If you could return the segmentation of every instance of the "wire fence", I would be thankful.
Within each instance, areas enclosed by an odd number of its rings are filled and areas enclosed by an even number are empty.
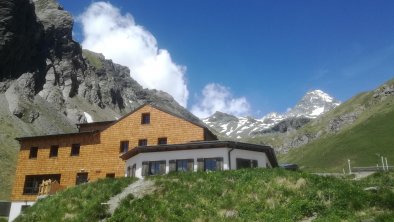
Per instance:
[[[385,167],[381,166],[372,166],[368,167],[352,167],[352,172],[377,172],[382,171],[380,172],[387,171],[394,171],[394,166],[387,166],[389,167],[383,166]]]

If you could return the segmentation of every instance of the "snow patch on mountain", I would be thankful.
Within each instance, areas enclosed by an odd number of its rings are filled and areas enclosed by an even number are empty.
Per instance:
[[[220,112],[216,112],[211,116],[202,120],[208,127],[212,128],[226,136],[239,139],[247,136],[270,129],[282,121],[292,118],[305,118],[314,119],[340,105],[340,102],[321,90],[314,90],[306,93],[296,105],[286,113],[271,112],[259,119],[255,119],[251,117],[238,117]]]
[[[315,111],[314,109],[310,115],[313,116],[318,116],[324,112],[324,107],[319,107],[315,109]]]
[[[83,112],[86,119],[88,123],[89,123],[93,122],[93,118],[92,117],[89,113],[85,112]]]

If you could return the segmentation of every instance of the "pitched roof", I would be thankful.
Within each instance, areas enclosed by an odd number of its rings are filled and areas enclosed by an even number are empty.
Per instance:
[[[194,121],[193,121],[182,116],[174,113],[164,108],[156,106],[156,105],[148,103],[145,103],[127,114],[123,116],[119,119],[111,122],[111,121],[98,122],[96,123],[109,124],[109,126],[113,125],[129,116],[133,114],[142,108],[146,106],[150,106],[156,109],[168,114],[184,120],[191,123],[204,129],[205,133],[206,133],[210,134],[213,138],[217,139],[217,136],[210,131],[206,126],[201,123]],[[90,124],[95,124],[95,122],[91,122],[93,123],[84,123],[84,126],[86,126]],[[81,126],[82,124],[78,125]]]
[[[113,125],[127,117],[133,114],[142,108],[146,106],[150,106],[168,114],[184,120],[189,122],[204,129],[205,133],[209,133],[212,137],[217,139],[217,136],[210,131],[206,126],[201,123],[196,122],[188,119],[165,109],[154,105],[149,103],[145,103],[127,114],[121,117],[120,119],[111,121],[94,122],[90,123],[84,123],[76,124],[79,128],[80,126],[99,125],[108,125],[108,127],[112,126]],[[39,138],[43,138],[49,136],[53,137],[54,136],[64,136],[77,135],[82,133],[86,134],[87,133],[93,133],[98,132],[103,130],[93,130],[95,131],[90,131],[74,133],[62,134],[40,135],[42,136],[21,137],[15,139],[19,141],[26,139]]]
[[[239,142],[229,141],[202,141],[198,142],[193,142],[181,144],[168,144],[149,146],[139,146],[132,149],[125,153],[120,156],[124,161],[140,153],[157,152],[173,151],[182,150],[202,149],[213,148],[221,148],[225,147],[245,150],[261,152],[265,153],[270,162],[273,167],[277,167],[278,164],[274,150],[272,147],[268,146],[259,145]]]
[[[100,132],[98,131],[90,131],[88,132],[83,132],[71,133],[59,134],[55,134],[41,135],[37,136],[19,137],[18,137],[14,139],[20,141],[28,139],[49,138],[65,136],[85,135],[94,134]]]
[[[184,117],[180,115],[170,111],[164,108],[156,106],[156,105],[150,103],[146,103],[138,107],[132,111],[127,114],[123,116],[119,119],[114,122],[117,122],[131,115],[136,112],[140,109],[146,106],[150,106],[156,109],[166,113],[168,114],[184,120],[189,122],[200,127],[205,128],[206,128],[206,126],[199,122],[195,121],[193,121]]]

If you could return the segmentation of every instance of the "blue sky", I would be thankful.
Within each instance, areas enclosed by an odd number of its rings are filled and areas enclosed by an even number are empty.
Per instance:
[[[251,115],[257,117],[272,111],[285,112],[287,108],[292,107],[308,90],[321,89],[343,102],[359,92],[373,89],[394,76],[394,1],[261,1],[217,0],[189,1],[115,0],[107,1],[124,17],[128,12],[134,19],[135,25],[142,27],[154,36],[158,49],[165,49],[168,55],[166,60],[181,67],[177,72],[185,79],[188,95],[185,103],[189,109],[198,108],[211,112],[216,108],[238,115]],[[88,1],[60,0],[61,4],[76,17],[83,15],[94,2]],[[80,42],[86,40],[86,25],[80,18],[74,26],[74,37]],[[222,103],[218,108],[208,102]],[[204,90],[213,89],[211,93],[202,94]],[[101,49],[95,42],[90,47]],[[246,106],[241,112],[233,111]],[[89,45],[86,41],[83,46]],[[221,99],[228,101],[217,101]]]

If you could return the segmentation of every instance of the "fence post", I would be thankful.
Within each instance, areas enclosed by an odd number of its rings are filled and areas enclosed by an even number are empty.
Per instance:
[[[389,170],[389,165],[388,167],[387,157],[385,157],[386,169],[388,172]]]

